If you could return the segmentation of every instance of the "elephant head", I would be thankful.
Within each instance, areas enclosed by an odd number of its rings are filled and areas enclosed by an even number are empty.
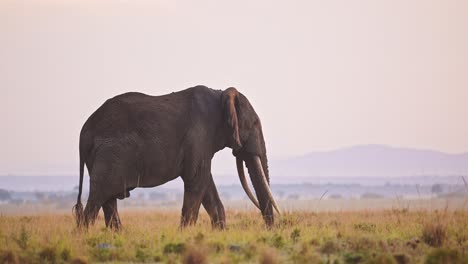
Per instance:
[[[233,154],[236,158],[237,170],[242,186],[250,199],[261,211],[266,224],[270,226],[274,224],[273,207],[280,215],[280,211],[272,195],[269,184],[269,175],[267,153],[260,120],[254,109],[245,96],[240,93],[234,88],[228,88],[222,93],[221,100],[226,122],[226,127],[227,145],[233,149]],[[256,193],[257,200],[250,190],[246,180],[243,164],[245,162]]]

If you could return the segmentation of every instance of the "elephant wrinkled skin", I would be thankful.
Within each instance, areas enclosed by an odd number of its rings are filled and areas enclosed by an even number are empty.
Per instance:
[[[94,222],[102,206],[107,227],[117,229],[121,228],[116,199],[123,199],[130,196],[130,191],[138,187],[153,187],[163,184],[180,176],[184,183],[184,194],[181,221],[181,227],[196,223],[201,203],[209,214],[213,227],[225,228],[225,212],[211,174],[211,160],[216,152],[226,147],[232,148],[237,161],[238,173],[243,187],[251,200],[260,210],[268,227],[274,224],[273,208],[279,211],[270,191],[267,155],[260,120],[247,98],[234,88],[229,88],[224,91],[211,89],[204,86],[197,86],[182,91],[160,96],[151,96],[134,92],[122,94],[108,100],[89,117],[81,130],[79,147],[80,157],[80,177],[78,198],[74,209],[77,225],[86,227]],[[86,206],[83,211],[81,200],[84,164],[87,168],[90,176],[90,191]],[[245,161],[256,194],[256,198],[250,191],[246,182],[243,166]]]

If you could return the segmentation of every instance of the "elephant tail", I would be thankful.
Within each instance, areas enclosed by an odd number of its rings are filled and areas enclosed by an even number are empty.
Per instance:
[[[77,225],[78,229],[82,226],[84,218],[83,206],[81,202],[82,189],[83,181],[84,167],[84,163],[82,158],[80,154],[80,170],[79,187],[76,205],[72,208],[72,212],[74,215]]]

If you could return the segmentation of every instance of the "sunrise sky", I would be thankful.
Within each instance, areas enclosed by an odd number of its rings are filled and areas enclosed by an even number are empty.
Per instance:
[[[360,144],[378,144],[429,149],[452,153],[468,152],[468,0],[402,0],[252,1],[178,1],[170,0],[148,1],[30,1],[2,0],[0,4],[0,88],[2,92],[0,108],[3,117],[0,133],[0,174],[46,174],[77,173],[79,132],[87,117],[108,98],[127,91],[138,91],[154,95],[163,94],[201,84],[218,89],[235,86],[250,99],[262,121],[270,157],[285,157],[303,154],[310,151],[328,150]]]

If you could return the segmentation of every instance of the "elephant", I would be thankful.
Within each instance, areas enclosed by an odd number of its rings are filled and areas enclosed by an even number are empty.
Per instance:
[[[274,225],[274,215],[273,208],[280,214],[278,206],[274,199],[270,189],[268,163],[265,142],[259,117],[246,97],[233,87],[224,90],[216,90],[201,85],[160,96],[152,96],[136,92],[125,93],[109,99],[92,114],[84,124],[80,133],[79,148],[80,167],[79,174],[79,190],[76,204],[73,208],[74,216],[78,227],[93,225],[102,206],[106,227],[119,230],[122,226],[117,209],[117,200],[129,197],[132,190],[139,187],[156,187],[179,177],[183,179],[184,191],[180,227],[196,224],[201,203],[206,210],[210,218],[213,228],[225,229],[226,224],[225,211],[214,183],[211,171],[211,161],[215,153],[227,147],[232,149],[232,153],[236,160],[237,170],[241,184],[247,195],[260,211],[267,227]],[[84,168],[85,164],[89,174],[89,195],[84,211],[81,202]],[[249,188],[244,171],[244,162],[246,166],[256,194],[256,198]]]

